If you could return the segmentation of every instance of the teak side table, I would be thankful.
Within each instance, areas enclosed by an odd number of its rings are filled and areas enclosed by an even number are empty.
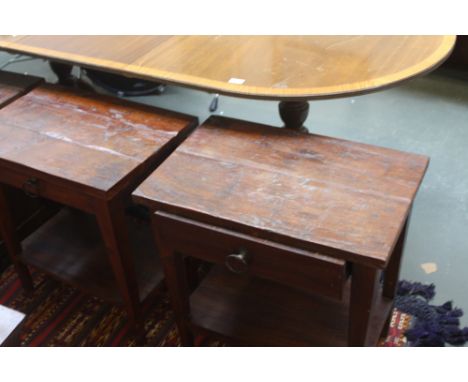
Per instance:
[[[136,226],[126,218],[125,209],[129,204],[131,191],[168,156],[171,152],[197,125],[196,118],[151,107],[129,103],[108,97],[79,93],[43,84],[0,111],[0,228],[10,255],[24,287],[30,290],[33,286],[27,265],[31,265],[60,279],[106,300],[124,303],[132,323],[137,321],[140,304],[162,280],[162,272],[151,246],[151,236],[145,235],[144,228]],[[11,215],[15,207],[9,204],[5,191],[6,185],[21,189],[29,196],[53,201],[63,206],[61,210],[21,243],[13,229]]]
[[[378,147],[213,116],[191,134],[151,176],[137,188],[133,195],[134,200],[147,206],[153,211],[153,226],[183,345],[192,345],[194,333],[208,333],[238,344],[301,346],[375,345],[391,312],[410,208],[428,164],[427,157]],[[188,255],[214,264],[193,294],[189,292],[184,259]],[[382,285],[379,278],[383,270],[385,275]]]

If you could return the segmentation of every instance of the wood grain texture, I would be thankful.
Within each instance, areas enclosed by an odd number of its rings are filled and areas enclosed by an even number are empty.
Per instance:
[[[138,174],[143,175],[154,162],[161,161],[167,153],[163,149],[167,146],[174,147],[197,123],[195,118],[150,107],[120,101],[112,98],[86,94],[76,94],[61,88],[42,85],[2,110],[0,114],[0,152],[2,167],[20,167],[33,170],[48,177],[52,177],[76,184],[89,192],[114,193],[127,185],[129,176],[133,179],[138,178]]]
[[[201,126],[150,176],[134,192],[134,199],[149,206],[153,210],[159,209],[184,217],[302,249],[377,267],[384,267],[388,261],[428,164],[428,157],[322,136],[305,134],[242,121],[213,116]]]
[[[3,71],[0,71],[0,108],[2,108],[15,100],[25,94],[43,81],[42,79],[37,77],[26,75]]]
[[[450,54],[455,42],[455,36],[2,36],[0,40],[0,49],[33,55],[105,70],[129,76],[169,83],[225,94],[244,97],[279,100],[304,100],[316,98],[327,98],[373,91],[405,80],[427,72],[435,68]],[[245,80],[242,84],[229,83],[230,78]]]

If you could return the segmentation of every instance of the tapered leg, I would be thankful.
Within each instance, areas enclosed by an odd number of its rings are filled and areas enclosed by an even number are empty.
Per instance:
[[[24,289],[28,292],[32,292],[33,288],[33,281],[30,273],[27,267],[20,261],[19,256],[21,252],[21,243],[18,239],[6,193],[6,187],[0,184],[0,234],[5,244],[9,256],[15,268]]]
[[[175,318],[181,341],[182,346],[194,346],[194,339],[189,324],[190,313],[189,296],[189,286],[187,278],[186,264],[181,254],[176,253],[170,249],[160,236],[157,228],[157,224],[153,217],[152,225],[158,248],[164,271],[165,279],[169,293],[171,304],[175,313]]]
[[[377,284],[377,269],[357,264],[353,264],[351,287],[350,315],[348,331],[348,346],[364,346],[366,342],[373,300]]]
[[[383,296],[393,299],[395,297],[397,284],[398,282],[400,266],[403,251],[406,238],[407,231],[408,219],[407,219],[396,244],[386,269],[385,272],[383,287]]]
[[[130,323],[135,326],[139,323],[139,297],[138,286],[135,273],[135,268],[129,241],[127,228],[125,218],[125,210],[124,203],[120,199],[110,202],[101,202],[97,207],[96,216],[105,245],[118,287],[123,298],[129,317]]]
[[[193,346],[194,342],[193,335],[189,326],[189,309],[188,287],[186,275],[184,269],[184,262],[181,255],[175,254],[171,256],[165,256],[161,259],[164,270],[167,285],[172,305],[175,313],[175,317],[180,337],[182,346]]]

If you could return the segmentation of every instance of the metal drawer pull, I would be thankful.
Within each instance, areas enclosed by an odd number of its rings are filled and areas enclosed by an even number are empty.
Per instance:
[[[33,177],[31,178],[30,178],[23,184],[22,188],[25,194],[30,197],[33,198],[37,198],[38,196],[38,179]]]
[[[238,253],[230,254],[225,258],[225,264],[228,269],[232,272],[237,274],[241,274],[247,272],[252,257],[245,249],[241,249]]]

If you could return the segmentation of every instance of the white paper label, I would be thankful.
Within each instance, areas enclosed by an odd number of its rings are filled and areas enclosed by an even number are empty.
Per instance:
[[[242,85],[245,81],[245,79],[234,78],[230,78],[228,82],[229,83],[233,84]]]

